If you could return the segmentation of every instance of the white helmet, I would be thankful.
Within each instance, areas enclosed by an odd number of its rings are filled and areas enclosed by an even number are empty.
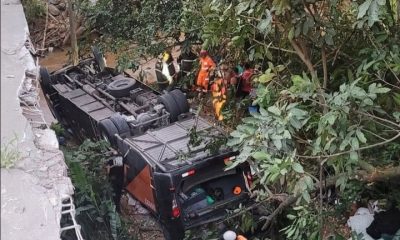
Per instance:
[[[223,239],[226,240],[236,240],[237,235],[236,234],[234,231],[229,230],[227,231],[223,234]]]

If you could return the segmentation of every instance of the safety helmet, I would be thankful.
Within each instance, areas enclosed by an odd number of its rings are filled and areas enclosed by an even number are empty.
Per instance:
[[[200,52],[200,55],[208,55],[208,54],[207,50],[202,49]]]

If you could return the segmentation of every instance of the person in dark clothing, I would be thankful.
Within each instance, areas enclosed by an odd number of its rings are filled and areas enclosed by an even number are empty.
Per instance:
[[[191,51],[189,50],[190,51],[185,51],[180,54],[177,60],[178,65],[180,66],[180,70],[181,74],[186,76],[191,70],[192,72],[193,64],[197,59],[197,55]]]
[[[107,173],[109,177],[110,182],[113,189],[113,200],[115,204],[117,212],[120,212],[120,202],[124,185],[124,164],[122,156],[114,156],[108,160],[106,164],[107,169]]]

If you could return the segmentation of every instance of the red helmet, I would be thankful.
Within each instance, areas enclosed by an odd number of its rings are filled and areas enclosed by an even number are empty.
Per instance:
[[[200,55],[208,55],[208,54],[207,50],[202,49],[200,52]]]

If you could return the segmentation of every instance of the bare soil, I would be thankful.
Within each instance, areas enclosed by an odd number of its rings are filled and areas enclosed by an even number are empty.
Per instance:
[[[127,195],[130,193],[125,193],[121,199],[121,217],[125,219],[129,224],[128,230],[129,234],[138,238],[139,239],[160,240],[164,240],[163,234],[160,226],[155,217],[147,210],[136,200]]]

